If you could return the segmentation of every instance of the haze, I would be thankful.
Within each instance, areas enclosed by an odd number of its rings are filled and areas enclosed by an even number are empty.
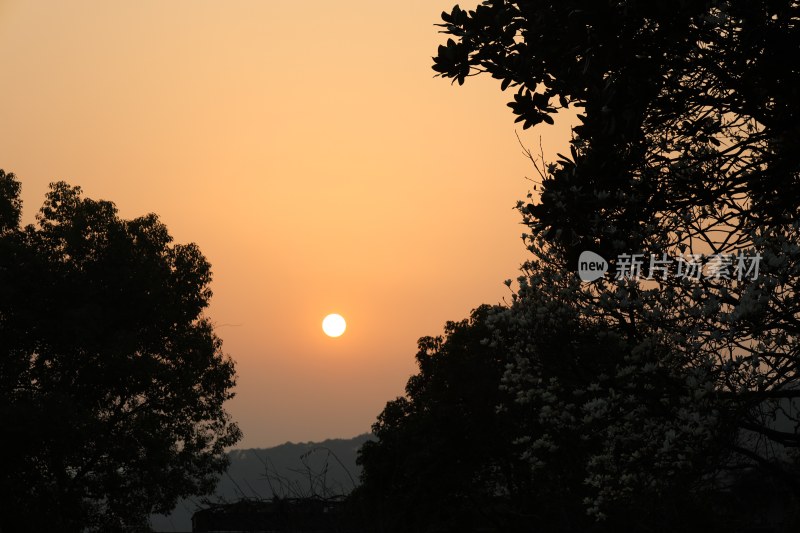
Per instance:
[[[214,267],[213,301],[209,314],[238,368],[237,396],[228,407],[246,435],[240,447],[263,447],[285,442],[353,436],[367,431],[386,402],[399,395],[413,371],[417,337],[439,334],[446,320],[460,320],[481,303],[496,303],[510,295],[502,280],[515,277],[526,254],[520,238],[523,228],[513,206],[528,191],[533,171],[517,143],[512,113],[504,105],[509,98],[492,79],[477,79],[458,90],[433,75],[431,57],[443,40],[434,26],[455,1],[191,1],[160,2],[45,1],[0,1],[0,56],[4,96],[0,102],[0,168],[16,173],[23,185],[24,220],[32,223],[50,182],[61,179],[82,187],[87,197],[114,201],[126,219],[155,211],[178,242],[196,242]],[[546,157],[564,148],[568,133],[567,126],[531,129],[521,137],[527,145],[538,148],[540,134]],[[347,318],[348,331],[337,340],[324,336],[319,323],[333,311]]]

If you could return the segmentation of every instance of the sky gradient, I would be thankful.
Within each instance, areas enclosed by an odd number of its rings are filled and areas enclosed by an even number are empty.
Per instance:
[[[523,228],[513,205],[525,196],[534,172],[514,137],[517,129],[526,145],[538,148],[540,136],[546,159],[565,149],[569,124],[542,125],[523,133],[505,104],[510,97],[494,79],[478,77],[460,88],[433,76],[431,57],[444,39],[435,26],[443,9],[451,10],[455,1],[218,1],[0,1],[0,67],[4,79],[0,107],[0,168],[17,174],[23,185],[24,222],[32,222],[51,181],[62,180],[82,187],[87,197],[114,201],[124,219],[156,212],[178,243],[196,242],[212,264],[214,296],[208,314],[238,368],[237,396],[227,407],[246,435],[239,447],[263,447],[285,442],[353,436],[367,431],[387,401],[403,393],[405,382],[415,370],[416,339],[440,333],[446,320],[460,320],[481,303],[497,303],[510,294],[502,280],[515,277],[527,255],[520,238]],[[338,339],[326,338],[320,327],[324,315],[335,312],[348,319],[348,331]]]

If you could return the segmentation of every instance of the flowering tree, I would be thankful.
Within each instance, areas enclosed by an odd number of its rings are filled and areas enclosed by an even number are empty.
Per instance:
[[[539,163],[541,194],[518,206],[531,233],[525,237],[534,257],[525,268],[514,303],[495,320],[516,328],[505,385],[546,429],[523,436],[534,471],[552,468],[560,448],[579,438],[584,507],[592,517],[613,520],[640,508],[639,520],[652,522],[656,512],[669,517],[669,505],[681,503],[681,493],[695,501],[724,487],[731,471],[752,467],[775,476],[800,495],[800,479],[793,450],[800,446],[800,419],[797,410],[800,318],[800,200],[799,70],[781,58],[800,44],[800,6],[795,1],[717,1],[681,2],[490,0],[467,12],[458,7],[442,15],[444,32],[452,36],[434,58],[435,71],[462,84],[468,76],[487,73],[516,91],[509,106],[525,128],[552,121],[551,115],[562,109],[580,110],[569,154],[550,165]],[[576,273],[580,254],[589,249],[607,260],[611,272],[595,281],[582,283]],[[635,254],[642,254],[638,272],[631,267]]]

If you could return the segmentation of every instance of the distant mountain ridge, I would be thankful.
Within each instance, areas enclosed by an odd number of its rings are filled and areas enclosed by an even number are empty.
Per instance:
[[[358,483],[361,469],[356,463],[357,452],[363,443],[374,438],[371,434],[366,433],[350,439],[330,439],[320,442],[293,443],[289,442],[270,448],[235,449],[229,452],[230,466],[221,478],[214,494],[208,498],[214,501],[231,502],[243,498],[269,499],[275,496],[281,497],[326,496],[349,493]],[[151,515],[152,530],[159,532],[191,532],[191,515],[202,505],[200,497],[181,501],[170,515]]]

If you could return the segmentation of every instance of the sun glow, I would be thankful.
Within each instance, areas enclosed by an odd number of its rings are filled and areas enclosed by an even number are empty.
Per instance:
[[[325,317],[322,323],[322,328],[325,334],[331,337],[339,337],[346,331],[346,321],[340,314],[330,314]]]

